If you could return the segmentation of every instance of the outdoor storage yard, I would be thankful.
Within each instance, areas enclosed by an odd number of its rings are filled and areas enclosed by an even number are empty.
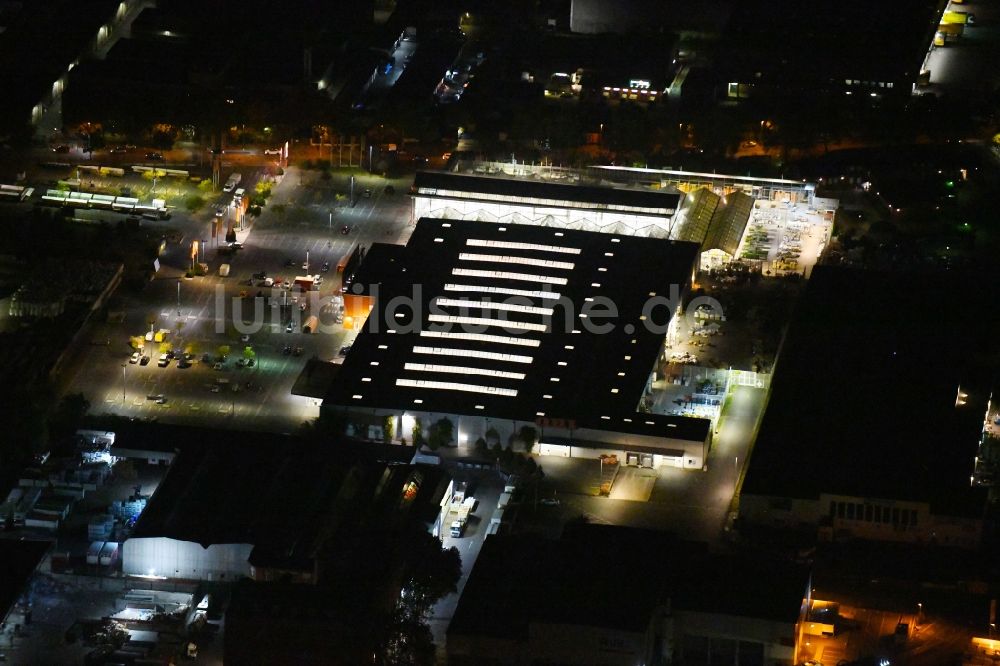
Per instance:
[[[792,273],[803,273],[808,276],[830,239],[833,225],[833,212],[804,205],[757,200],[749,224],[737,256],[744,260],[762,262],[762,272],[766,275],[780,275]]]

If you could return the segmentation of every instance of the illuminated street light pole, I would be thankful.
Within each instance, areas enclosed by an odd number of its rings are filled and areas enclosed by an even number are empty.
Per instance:
[[[126,374],[127,364],[123,362],[122,366],[123,374],[123,407],[126,401]]]
[[[177,313],[179,317],[180,315],[180,290],[181,282],[179,279],[177,282]]]
[[[735,456],[734,461],[734,486],[733,493],[735,497],[737,489],[739,472],[738,471],[738,456]]]

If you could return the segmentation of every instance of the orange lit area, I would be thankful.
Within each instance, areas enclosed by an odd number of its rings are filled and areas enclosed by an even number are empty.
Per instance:
[[[991,638],[981,637],[972,637],[972,643],[977,657],[985,657],[995,661],[1000,657],[1000,640]]]
[[[360,327],[367,318],[373,307],[373,300],[371,295],[344,293],[344,316],[343,325],[346,330],[353,330]]]
[[[840,605],[836,602],[817,599],[802,599],[806,610],[799,622],[796,634],[795,657],[795,663],[802,663],[811,660],[821,661],[824,655],[828,656],[842,651],[837,645],[835,638],[835,630],[834,619],[838,617]]]

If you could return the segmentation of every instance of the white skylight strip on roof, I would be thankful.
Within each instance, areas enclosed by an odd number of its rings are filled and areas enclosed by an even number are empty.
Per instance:
[[[444,331],[420,331],[420,337],[426,337],[475,341],[531,347],[537,347],[541,345],[539,340],[521,337],[493,335],[489,334],[471,333]]]
[[[469,246],[487,247],[504,249],[527,250],[533,250],[556,253],[580,255],[582,249],[559,246],[529,243],[509,241],[477,239],[470,238],[465,242]]]
[[[503,271],[495,271],[471,269],[459,268],[453,268],[452,274],[456,276],[473,277],[514,280],[550,284],[566,285],[568,282],[567,278]]]
[[[556,292],[537,290],[529,290],[481,285],[472,285],[449,283],[444,284],[444,291],[474,292],[521,296],[533,298],[557,300],[561,297],[560,293]]]
[[[506,263],[551,268],[563,270],[574,270],[575,263],[507,255],[498,255],[471,253],[464,252],[459,254],[459,260],[495,263]]]
[[[464,366],[456,366],[433,364],[411,363],[404,363],[404,370],[423,372],[431,372],[486,376],[509,379],[522,380],[526,377],[524,373],[522,373]]]
[[[486,318],[484,317],[473,317],[457,315],[444,315],[432,314],[428,316],[428,321],[438,323],[450,323],[464,325],[487,326],[494,326],[508,329],[544,332],[548,329],[545,324]]]
[[[396,386],[430,389],[446,390],[516,397],[518,392],[516,389],[511,389],[496,387],[452,382],[448,382],[425,380],[415,380],[403,378],[396,379]]]
[[[494,360],[526,364],[532,363],[533,357],[529,356],[467,349],[435,347],[417,346],[413,346],[413,352],[419,354],[425,354],[447,356],[453,356]]]
[[[462,307],[514,312],[537,315],[550,316],[553,314],[553,308],[496,302],[476,301],[437,297],[434,302],[443,307]]]

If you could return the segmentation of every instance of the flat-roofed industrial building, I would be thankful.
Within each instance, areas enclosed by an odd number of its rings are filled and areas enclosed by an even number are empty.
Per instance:
[[[479,439],[506,446],[529,431],[536,435],[536,452],[545,455],[596,457],[602,453],[624,454],[626,463],[702,469],[711,443],[711,423],[706,419],[654,414],[639,410],[669,329],[696,267],[699,245],[678,241],[515,224],[484,224],[469,220],[421,219],[406,246],[374,246],[345,288],[354,296],[371,299],[371,311],[324,401],[323,412],[342,415],[356,438],[414,443],[442,418],[450,420],[457,445],[471,445]]]

